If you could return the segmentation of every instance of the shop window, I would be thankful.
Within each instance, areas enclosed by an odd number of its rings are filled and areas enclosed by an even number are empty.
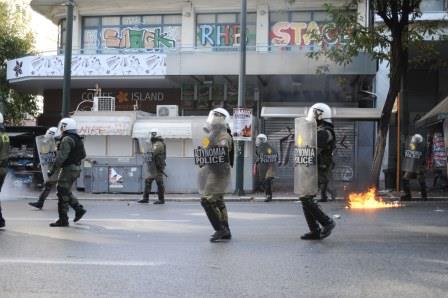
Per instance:
[[[269,42],[271,46],[271,50],[288,50],[297,49],[301,50],[312,51],[323,44],[326,46],[332,46],[340,43],[340,37],[334,33],[335,28],[331,21],[331,17],[324,11],[300,11],[282,12],[270,12],[270,25]],[[316,30],[320,33],[320,39],[317,40],[309,33]]]
[[[99,26],[99,18],[97,17],[85,17],[84,20],[84,26],[87,27],[95,27]]]
[[[179,15],[165,15],[167,16],[163,16],[163,24],[166,25],[181,25],[182,23],[182,17]]]
[[[444,0],[422,0],[420,4],[420,10],[423,12],[440,12],[446,10],[446,2],[448,2],[448,1]]]
[[[181,35],[181,15],[161,15],[157,16],[145,15],[136,15],[132,16],[119,16],[95,17],[85,17],[83,23],[83,48],[89,50],[93,49],[94,43],[98,52],[105,53],[110,53],[132,51],[148,51],[168,49],[173,49],[180,43]]]
[[[102,20],[102,26],[115,26],[120,25],[120,17],[103,17]]]
[[[196,28],[197,33],[196,46],[199,48],[212,48],[215,50],[223,51],[228,50],[236,50],[239,48],[240,40],[240,28],[239,13],[220,13],[218,14],[197,14],[196,19],[197,23]],[[247,46],[254,46],[256,42],[256,13],[248,13],[246,18],[247,26]]]

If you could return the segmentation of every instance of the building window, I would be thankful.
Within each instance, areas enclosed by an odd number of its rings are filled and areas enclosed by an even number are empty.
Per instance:
[[[180,43],[181,35],[181,15],[134,15],[130,16],[83,17],[82,46],[85,53],[104,53],[120,51],[145,51],[173,49]]]
[[[342,36],[337,33],[337,29],[330,17],[325,11],[285,11],[283,12],[270,12],[270,24],[269,41],[272,49],[290,50],[296,48],[311,51],[320,46],[334,46],[343,41],[346,36]],[[315,34],[311,33],[317,31],[320,38],[316,38]]]
[[[63,51],[65,47],[66,29],[66,21],[67,20],[63,19],[59,22],[58,27],[58,47],[59,51]]]
[[[420,10],[423,12],[441,12],[447,9],[447,0],[422,0],[420,4]]]
[[[224,50],[228,49],[232,50],[238,48],[240,43],[240,13],[219,13],[217,14],[196,14],[196,31],[197,35],[196,42],[196,47],[201,48],[213,48],[217,50]],[[255,46],[256,42],[256,13],[248,13],[246,17],[247,27],[247,43],[248,49]]]

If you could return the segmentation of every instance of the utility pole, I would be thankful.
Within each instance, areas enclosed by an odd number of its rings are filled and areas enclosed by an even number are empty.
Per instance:
[[[241,108],[245,106],[245,92],[246,86],[245,82],[246,70],[246,22],[247,4],[247,0],[241,0],[240,29],[240,62],[239,77],[238,100],[238,107]],[[237,155],[236,164],[236,181],[235,194],[240,195],[238,196],[244,195],[244,141],[236,141],[236,151]]]
[[[71,90],[71,71],[72,49],[73,22],[74,0],[69,0],[66,4],[67,8],[66,27],[66,33],[64,57],[64,72],[63,91],[62,114],[62,118],[69,116],[70,100]]]

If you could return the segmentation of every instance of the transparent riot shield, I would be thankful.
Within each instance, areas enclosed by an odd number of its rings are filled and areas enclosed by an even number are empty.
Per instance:
[[[51,168],[55,161],[57,148],[56,143],[53,137],[47,137],[43,135],[35,137],[40,163],[41,169],[44,181],[45,183],[53,177],[48,177],[48,170]]]
[[[146,167],[147,172],[150,176],[155,177],[157,174],[157,170],[154,162],[152,144],[149,138],[140,138],[138,139],[139,145],[139,151],[140,153],[143,157]]]
[[[294,175],[294,192],[301,197],[306,196],[315,196],[318,191],[318,179],[317,156],[317,125],[315,121],[308,121],[304,118],[295,118],[295,133],[294,162],[295,166]]]
[[[258,177],[261,181],[265,179],[275,177],[277,170],[277,166],[279,159],[277,151],[268,143],[261,143],[257,150],[258,155],[257,156]]]
[[[417,143],[411,143],[412,138],[410,135],[406,140],[406,147],[404,151],[401,171],[413,173],[417,172],[419,166],[423,164],[424,160],[424,150],[425,142]]]
[[[204,123],[194,122],[192,126],[193,155],[195,164],[198,168],[198,175],[197,179],[198,187],[198,192],[201,194],[224,194],[230,182],[231,171],[230,173],[229,154],[229,144],[231,141],[231,137],[227,132],[224,125],[215,125],[211,127],[206,132],[204,129]]]

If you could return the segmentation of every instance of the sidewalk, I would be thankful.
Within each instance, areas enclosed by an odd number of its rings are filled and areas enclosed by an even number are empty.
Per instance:
[[[142,198],[142,194],[128,194],[118,193],[112,194],[108,193],[102,194],[95,194],[76,191],[73,193],[79,200],[103,200],[110,201],[114,200],[123,201],[137,201]],[[228,201],[240,202],[249,201],[262,202],[265,198],[263,193],[249,193],[244,196],[239,196],[231,194],[225,194],[225,200]],[[165,201],[200,201],[200,194],[171,194],[169,193],[165,195]],[[298,196],[292,193],[274,193],[273,201],[298,201]],[[392,191],[380,191],[379,194],[382,198],[388,201],[395,201],[400,199],[401,193]],[[448,193],[439,192],[437,193],[428,193],[428,200],[432,201],[448,200]],[[38,198],[40,191],[36,191],[19,197],[21,198],[33,200]],[[421,200],[419,192],[415,192],[413,195],[414,200],[417,201]],[[55,190],[53,191],[47,199],[57,199]],[[150,200],[153,201],[157,199],[157,194],[150,194]],[[341,196],[336,198],[337,201],[343,201],[345,198]]]

